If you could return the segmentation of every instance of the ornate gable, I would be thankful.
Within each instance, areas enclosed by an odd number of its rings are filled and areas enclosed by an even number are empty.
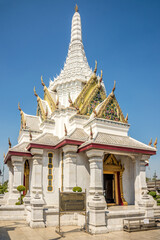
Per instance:
[[[74,106],[78,109],[80,114],[87,115],[91,115],[92,111],[106,98],[106,94],[103,87],[101,86],[102,76],[102,71],[101,73],[101,77],[98,81],[97,75],[96,77],[97,66],[97,62],[96,64],[93,75],[92,76],[89,81],[88,81],[79,95],[75,101],[72,105],[73,106]]]
[[[44,82],[43,83],[42,75],[41,78],[41,82],[44,87],[44,100],[46,100],[47,101],[49,106],[51,110],[51,112],[54,112],[56,109],[57,108],[55,103],[48,90]]]
[[[124,118],[124,116],[120,107],[118,103],[114,94],[115,87],[115,83],[114,86],[114,87],[111,93],[110,94],[105,100],[97,113],[97,117],[100,118],[109,119],[107,120],[117,121],[125,123],[127,123],[128,117]]]

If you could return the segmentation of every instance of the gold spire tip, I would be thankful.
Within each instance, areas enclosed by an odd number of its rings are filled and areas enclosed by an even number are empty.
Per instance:
[[[75,8],[75,12],[78,12],[78,5],[76,4]]]

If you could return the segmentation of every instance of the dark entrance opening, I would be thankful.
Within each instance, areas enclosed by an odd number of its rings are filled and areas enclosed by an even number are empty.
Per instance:
[[[104,177],[104,192],[105,198],[107,203],[111,203],[112,204],[116,203],[115,198],[115,175],[113,174],[105,174],[103,175]]]

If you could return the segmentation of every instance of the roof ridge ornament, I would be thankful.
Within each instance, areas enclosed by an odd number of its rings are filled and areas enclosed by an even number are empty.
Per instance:
[[[157,136],[156,139],[153,145],[154,145],[155,148],[157,148]]]
[[[18,101],[18,108],[21,113],[22,110],[20,106],[20,103]]]
[[[77,3],[75,7],[75,12],[78,12],[79,11]]]
[[[151,146],[152,144],[152,139],[151,137],[149,144],[147,145]]]
[[[126,124],[128,121],[128,112],[125,119]]]
[[[114,97],[114,93],[116,86],[116,81],[114,79],[114,85],[111,93],[111,97]]]
[[[95,67],[94,72],[96,75],[97,69],[97,61],[95,59]]]
[[[44,87],[45,87],[45,83],[43,82],[43,78],[41,74],[41,82]]]
[[[10,149],[12,145],[9,137],[8,140],[9,147]]]

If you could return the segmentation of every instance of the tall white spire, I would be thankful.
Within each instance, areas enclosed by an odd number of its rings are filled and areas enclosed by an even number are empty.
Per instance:
[[[51,81],[50,84],[49,88],[52,90],[57,89],[58,86],[72,82],[78,81],[82,83],[87,82],[92,74],[92,71],[89,66],[86,58],[82,41],[82,37],[81,22],[80,14],[78,12],[78,8],[76,5],[75,12],[72,19],[71,34],[71,38],[69,47],[68,51],[68,55],[65,62],[63,70],[61,70],[60,74],[58,77],[54,78],[54,81]],[[59,88],[63,88],[62,86]]]

